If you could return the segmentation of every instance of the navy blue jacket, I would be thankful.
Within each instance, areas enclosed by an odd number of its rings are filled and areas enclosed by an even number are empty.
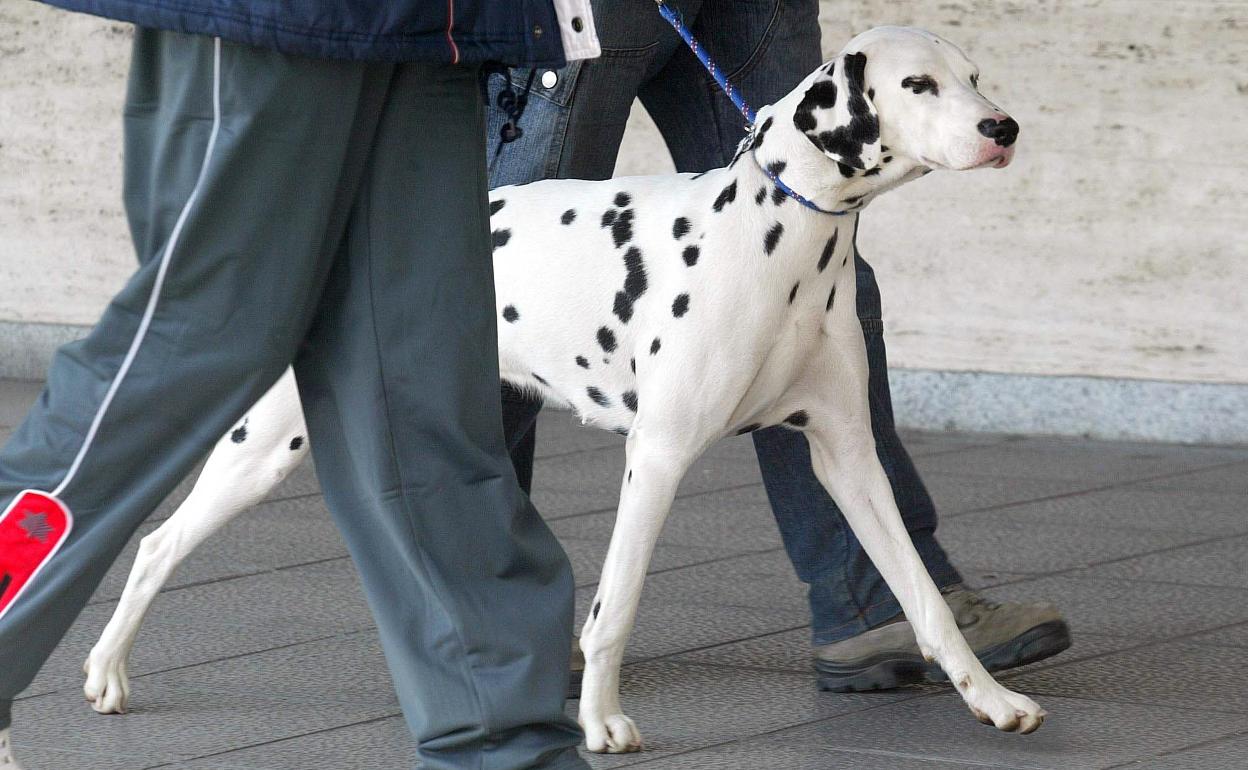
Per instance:
[[[565,63],[559,27],[551,0],[43,0],[50,5],[160,29],[213,36],[232,41],[313,57],[363,60],[445,62],[451,63],[495,61],[515,65],[559,67]]]

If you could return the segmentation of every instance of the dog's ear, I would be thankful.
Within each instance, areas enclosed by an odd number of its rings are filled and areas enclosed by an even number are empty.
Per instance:
[[[881,152],[879,122],[872,94],[865,86],[865,71],[867,56],[863,53],[850,53],[825,65],[805,94],[794,113],[794,124],[821,152],[837,162],[844,176],[851,176],[854,170],[864,170],[877,166]]]

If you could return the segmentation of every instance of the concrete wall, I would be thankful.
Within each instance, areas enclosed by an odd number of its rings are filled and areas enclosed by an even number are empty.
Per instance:
[[[1248,423],[1248,251],[1241,233],[1248,218],[1248,129],[1248,3],[1211,0],[1074,0],[919,2],[912,0],[825,0],[822,16],[825,52],[830,56],[854,33],[883,22],[922,25],[959,43],[983,68],[982,89],[1017,118],[1023,127],[1016,163],[1004,171],[933,175],[873,204],[864,217],[860,245],[881,276],[891,357],[912,425],[982,427],[971,413],[950,416],[946,400],[919,416],[927,399],[926,372],[944,372],[946,387],[1008,394],[1016,416],[987,424],[990,429],[1026,428],[1029,407],[1051,411],[1067,397],[1044,385],[1053,375],[1089,377],[1114,392],[1068,425],[1051,431],[1200,440],[1248,440],[1248,424],[1227,433],[1225,421]],[[0,348],[11,362],[41,357],[26,341],[73,334],[56,325],[90,323],[127,274],[132,261],[120,208],[119,116],[129,39],[126,26],[55,11],[24,0],[0,0],[0,286]],[[638,109],[617,173],[647,173],[671,168],[653,127]],[[1158,380],[1215,388],[1178,412],[1171,390],[1151,388]],[[1177,425],[1205,424],[1195,433],[1144,430],[1159,418]],[[1199,404],[1222,403],[1210,413]]]

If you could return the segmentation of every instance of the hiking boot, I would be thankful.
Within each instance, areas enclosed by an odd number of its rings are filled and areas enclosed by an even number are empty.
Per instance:
[[[1048,658],[1069,648],[1071,642],[1069,629],[1056,606],[1048,602],[1016,603],[994,603],[960,585],[956,585],[942,592],[966,641],[989,672],[1009,669]],[[948,678],[938,664],[925,662],[919,650],[910,623],[900,614],[884,624],[853,637],[815,648],[815,665],[820,689],[841,692],[880,690],[924,682],[944,682]]]
[[[585,658],[579,644],[579,638],[574,636],[572,640],[570,663],[570,676],[567,699],[580,699],[585,664]]]

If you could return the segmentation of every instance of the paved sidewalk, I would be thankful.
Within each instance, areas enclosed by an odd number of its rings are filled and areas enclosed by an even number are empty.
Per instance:
[[[866,695],[817,693],[810,669],[806,602],[772,523],[748,438],[723,441],[693,469],[683,486],[652,566],[623,676],[623,703],[642,729],[648,749],[641,754],[590,759],[596,769],[635,765],[656,770],[873,768],[931,770],[973,767],[1050,768],[1248,768],[1248,670],[1238,664],[1248,652],[1248,448],[1184,447],[993,435],[908,434],[905,438],[942,511],[941,539],[973,584],[997,599],[1051,597],[1065,609],[1075,634],[1074,647],[1060,656],[1003,677],[1049,709],[1049,721],[1033,736],[1004,735],[978,724],[948,688],[933,686]],[[155,767],[206,770],[408,769],[414,760],[368,614],[340,539],[327,517],[311,467],[303,467],[259,508],[243,516],[193,556],[157,602],[132,659],[132,713],[118,717],[98,717],[82,702],[80,665],[114,607],[137,543],[132,543],[39,679],[15,708],[17,744],[30,770],[138,770]],[[551,412],[541,422],[535,498],[576,564],[582,620],[609,538],[623,457],[620,437],[578,427],[567,414]],[[0,436],[5,438],[39,388],[35,384],[0,381]],[[154,529],[190,486],[186,484],[141,531]]]

